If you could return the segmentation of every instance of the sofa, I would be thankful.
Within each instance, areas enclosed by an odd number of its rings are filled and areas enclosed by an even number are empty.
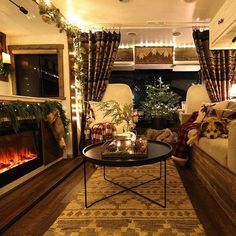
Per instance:
[[[236,119],[231,119],[228,125],[228,138],[223,138],[209,139],[205,137],[201,137],[195,140],[193,145],[191,147],[191,154],[189,162],[191,167],[198,177],[209,191],[220,206],[225,212],[228,216],[231,221],[236,225]],[[223,114],[222,110],[228,112],[235,117],[236,111],[236,100],[228,100],[223,102],[215,103],[203,103],[202,106],[206,106],[211,107],[211,110],[214,110],[215,114]],[[197,122],[201,122],[201,121],[206,114],[203,114],[201,107],[198,112]]]

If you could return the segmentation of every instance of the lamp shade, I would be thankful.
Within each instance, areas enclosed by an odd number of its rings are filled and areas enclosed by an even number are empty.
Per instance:
[[[5,64],[11,64],[10,55],[6,53],[2,52],[2,62]]]
[[[230,97],[232,98],[236,98],[236,83],[234,84],[232,84],[230,91]]]

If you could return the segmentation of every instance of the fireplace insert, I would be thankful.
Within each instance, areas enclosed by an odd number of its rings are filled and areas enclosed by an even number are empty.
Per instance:
[[[40,125],[36,120],[21,120],[20,123],[20,127],[19,132],[15,133],[9,122],[1,123],[0,130],[0,187],[2,187],[21,177],[35,169],[43,165],[41,134],[41,130]]]

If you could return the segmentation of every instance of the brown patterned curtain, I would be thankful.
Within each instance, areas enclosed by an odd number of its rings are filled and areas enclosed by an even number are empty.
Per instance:
[[[100,101],[105,91],[108,82],[118,49],[121,37],[120,33],[113,32],[109,32],[101,31],[93,33],[91,31],[88,33],[83,33],[83,40],[81,46],[85,48],[86,52],[83,58],[83,70],[85,73],[83,84],[84,84],[84,90],[85,110],[83,116],[82,126],[86,129],[86,120],[89,114],[89,109],[88,101]]]
[[[105,91],[111,72],[113,64],[114,63],[121,37],[119,33],[113,32],[109,32],[101,31],[93,33],[91,31],[83,36],[88,40],[83,42],[83,46],[85,47],[87,52],[85,56],[85,60],[84,66],[86,69],[86,74],[84,82],[84,95],[85,101],[100,101]]]
[[[230,98],[229,90],[233,81],[235,69],[236,57],[236,50],[209,50],[209,30],[201,32],[198,30],[193,30],[193,37],[197,52],[200,64],[202,77],[205,82],[208,93],[211,100],[213,102],[223,101]]]

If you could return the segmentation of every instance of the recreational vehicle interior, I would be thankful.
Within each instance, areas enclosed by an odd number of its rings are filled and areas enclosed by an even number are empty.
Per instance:
[[[236,235],[236,161],[231,160],[235,147],[231,137],[235,129],[234,122],[236,109],[234,105],[233,86],[236,82],[235,72],[236,56],[236,0],[162,0],[156,1],[134,0],[1,0],[0,15],[0,217],[0,234],[7,235],[161,235]],[[202,105],[205,101],[204,119],[211,114],[222,120],[227,118],[227,130],[224,137],[207,139],[201,132],[205,120],[193,119],[194,115],[200,115],[202,111],[200,105],[184,118],[191,105],[191,96]],[[122,95],[122,89],[111,92],[110,97],[121,96],[122,103],[102,103],[108,84],[128,85],[133,97],[132,105],[125,103],[126,95]],[[189,96],[190,88],[200,84],[209,100],[205,100],[200,90]],[[132,146],[132,151],[118,149],[122,142]],[[194,128],[197,138],[189,146],[190,134]],[[219,117],[219,109],[230,112],[230,117]],[[165,126],[154,126],[154,121],[166,119]],[[116,130],[116,123],[125,123],[122,132]],[[213,126],[223,132],[218,122]],[[177,155],[181,145],[183,156]],[[140,151],[146,142],[147,151]],[[209,150],[218,149],[217,156]],[[99,121],[95,122],[97,114],[101,115]],[[99,105],[92,107],[92,101]],[[110,159],[105,154],[108,150]]]

